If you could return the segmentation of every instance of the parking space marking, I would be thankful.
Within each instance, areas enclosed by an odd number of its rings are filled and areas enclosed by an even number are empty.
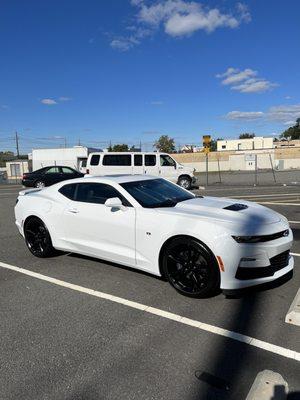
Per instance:
[[[253,337],[248,336],[232,331],[191,319],[159,309],[136,302],[102,292],[91,289],[67,282],[32,271],[26,269],[0,262],[0,267],[10,270],[51,283],[55,285],[67,288],[76,291],[107,300],[117,303],[155,315],[171,320],[176,321],[182,324],[196,328],[200,330],[215,334],[221,336],[244,343],[257,348],[262,349],[283,357],[295,360],[300,361],[300,353],[295,351],[260,340]]]
[[[300,221],[288,221],[289,223],[294,224],[299,224],[300,222]]]
[[[300,254],[298,253],[289,253],[293,256],[300,257]]]
[[[249,195],[241,196],[239,195],[234,197],[239,198],[256,198],[269,197],[273,197],[290,196],[299,196],[300,194],[300,193],[276,193],[272,194],[267,194]]]
[[[277,205],[281,205],[296,206],[300,206],[300,203],[290,203],[274,202],[258,202],[256,203],[262,204]]]

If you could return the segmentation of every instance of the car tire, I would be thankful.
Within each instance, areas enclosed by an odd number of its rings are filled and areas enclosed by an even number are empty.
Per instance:
[[[30,252],[35,256],[41,258],[45,258],[50,257],[55,255],[59,252],[54,249],[49,231],[43,221],[37,217],[31,217],[25,221],[24,228],[24,232],[25,242]]]
[[[181,236],[172,240],[167,245],[164,250],[162,258],[162,272],[164,276],[175,289],[180,293],[188,297],[201,298],[211,297],[219,292],[220,288],[220,274],[217,261],[215,257],[212,253],[206,246],[196,239],[191,237]]]
[[[34,186],[37,188],[44,188],[46,186],[44,181],[39,180],[37,181],[36,181]]]
[[[183,176],[179,177],[177,184],[181,187],[183,187],[185,189],[190,190],[192,185],[192,179],[188,176]]]

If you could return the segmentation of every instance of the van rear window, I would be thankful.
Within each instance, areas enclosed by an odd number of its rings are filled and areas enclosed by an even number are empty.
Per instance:
[[[131,166],[131,155],[125,155],[105,155],[103,158],[103,165],[110,166]]]
[[[94,166],[99,165],[100,155],[92,155],[90,163],[90,165]]]

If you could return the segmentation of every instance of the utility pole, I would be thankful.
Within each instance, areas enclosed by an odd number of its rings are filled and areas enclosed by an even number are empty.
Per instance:
[[[17,131],[16,130],[15,134],[16,148],[17,154],[18,159],[20,155],[19,150],[19,139]]]
[[[64,138],[64,146],[66,149],[67,145],[67,140],[65,136]]]

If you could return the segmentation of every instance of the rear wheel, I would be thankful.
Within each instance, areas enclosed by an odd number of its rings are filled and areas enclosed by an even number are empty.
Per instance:
[[[217,262],[214,256],[205,246],[195,239],[187,237],[178,237],[170,242],[167,246],[164,252],[162,262],[163,272],[171,285],[179,292],[184,295],[198,298],[207,297],[217,293],[220,286],[220,277]]]
[[[27,246],[30,251],[34,256],[42,258],[50,257],[56,253],[56,251],[52,245],[51,237],[47,228],[43,222],[39,218],[35,217],[31,217],[28,221],[25,222],[24,232],[25,240]]]
[[[179,177],[178,181],[178,185],[184,188],[185,189],[189,189],[187,190],[191,189],[192,181],[190,177],[186,176],[181,176],[183,177]]]
[[[40,180],[35,182],[35,187],[38,188],[43,188],[47,185],[44,184],[46,183]]]

